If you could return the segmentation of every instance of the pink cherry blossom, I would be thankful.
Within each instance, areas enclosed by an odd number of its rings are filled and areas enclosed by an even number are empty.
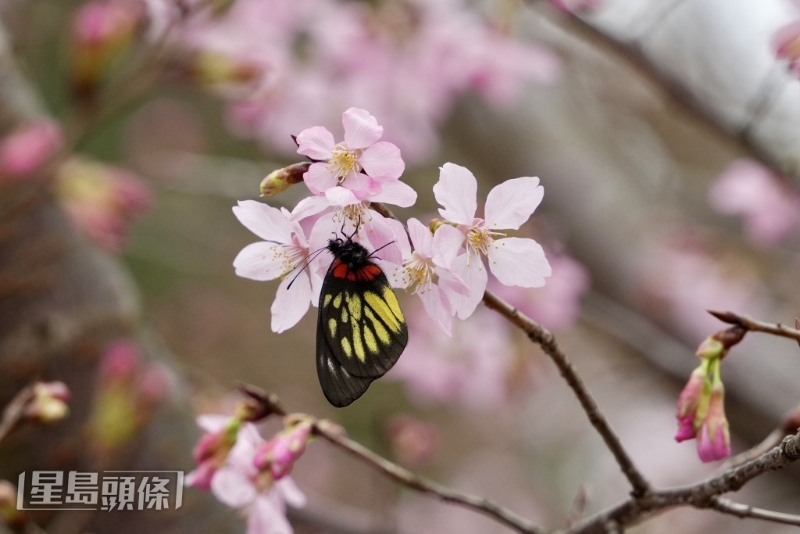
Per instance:
[[[739,215],[743,218],[745,232],[748,238],[757,244],[772,245],[787,237],[800,226],[800,195],[766,167],[752,160],[742,159],[734,162],[719,177],[709,191],[710,204],[722,214]]]
[[[395,285],[404,288],[419,296],[428,315],[447,335],[451,335],[452,318],[454,313],[450,295],[465,295],[469,292],[466,284],[450,269],[461,246],[463,235],[456,229],[448,225],[441,225],[434,234],[416,218],[408,219],[408,233],[414,248],[413,252],[405,236],[398,236],[404,264],[392,274],[392,278],[399,281]]]
[[[254,460],[257,449],[265,443],[252,423],[244,423],[237,439],[224,464],[211,480],[211,490],[218,500],[229,506],[245,510],[248,517],[247,534],[292,534],[293,530],[286,517],[286,504],[301,508],[306,502],[305,496],[288,476],[275,481],[268,471],[262,472],[255,467]]]
[[[321,279],[312,266],[306,267],[309,262],[309,243],[300,224],[292,219],[292,215],[284,209],[277,209],[255,200],[240,201],[238,206],[233,208],[234,213],[241,223],[263,240],[246,246],[237,256],[233,263],[237,276],[259,281],[273,280],[282,277],[276,296],[271,308],[272,317],[271,326],[273,331],[280,333],[295,325],[307,312],[311,304],[316,304],[321,286]]]
[[[541,287],[552,271],[541,246],[534,239],[507,237],[500,230],[508,229],[517,230],[531,215],[543,198],[543,189],[536,177],[526,177],[509,180],[493,188],[487,198],[484,218],[476,218],[477,204],[477,182],[473,174],[466,168],[447,162],[441,169],[439,180],[433,189],[437,202],[444,207],[438,211],[445,220],[456,225],[463,235],[466,252],[453,261],[453,271],[471,288],[469,295],[455,299],[458,316],[463,319],[472,314],[483,296],[489,279],[480,256],[487,255],[490,269],[499,282],[505,285],[525,287]]]
[[[332,133],[322,126],[315,126],[302,131],[297,137],[298,153],[305,155],[316,162],[309,168],[304,177],[306,185],[316,195],[325,194],[333,205],[353,204],[371,194],[379,193],[382,188],[377,178],[398,180],[405,166],[401,158],[399,149],[393,143],[377,141],[383,134],[383,127],[379,126],[376,119],[365,110],[357,108],[350,108],[343,113],[344,141],[336,144]]]

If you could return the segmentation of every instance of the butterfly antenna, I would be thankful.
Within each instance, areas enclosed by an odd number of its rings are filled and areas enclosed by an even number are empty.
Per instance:
[[[370,258],[378,252],[383,249],[396,242],[393,240],[383,245],[372,252],[366,258]]]
[[[299,268],[298,272],[294,276],[288,285],[286,290],[290,289],[294,282],[297,278],[305,269],[309,267],[310,263],[321,253],[327,249],[327,247],[322,247],[309,255],[301,268],[299,262],[289,273]]]

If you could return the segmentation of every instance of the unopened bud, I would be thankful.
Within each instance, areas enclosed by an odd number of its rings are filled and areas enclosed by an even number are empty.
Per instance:
[[[268,197],[273,196],[286,190],[292,185],[303,182],[303,177],[308,170],[311,164],[310,162],[300,162],[274,171],[265,177],[260,184],[260,192],[262,197]]]
[[[69,408],[67,403],[71,399],[71,394],[67,386],[62,382],[38,382],[33,385],[33,396],[25,410],[25,414],[26,418],[32,421],[44,423],[49,423],[58,421],[64,419],[69,413]]]
[[[83,5],[76,14],[72,26],[72,53],[74,80],[76,93],[83,96],[93,93],[98,83],[105,75],[116,60],[128,49],[145,17],[144,3],[120,0],[98,0]]]

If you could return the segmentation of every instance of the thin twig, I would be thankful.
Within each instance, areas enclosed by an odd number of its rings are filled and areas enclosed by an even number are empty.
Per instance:
[[[602,412],[577,371],[560,348],[553,334],[548,330],[491,292],[486,290],[483,301],[487,307],[498,312],[510,322],[524,331],[533,342],[538,343],[556,365],[567,383],[573,391],[587,416],[608,447],[633,489],[632,494],[638,497],[645,495],[650,489],[649,484],[635,465],[616,434]]]
[[[719,311],[709,310],[708,312],[713,316],[726,323],[739,326],[749,331],[766,333],[795,340],[800,342],[800,330],[795,329],[784,325],[780,323],[769,323],[752,319],[729,311]]]
[[[411,489],[434,496],[443,501],[459,505],[487,516],[519,532],[530,534],[544,534],[544,531],[525,518],[486,498],[460,492],[416,474],[386,459],[347,437],[341,427],[329,421],[311,418],[315,434],[341,449],[372,468],[397,482]],[[243,384],[239,388],[249,397],[263,405],[260,413],[284,416],[289,412],[274,394],[267,394],[252,386]]]
[[[768,510],[758,508],[734,502],[726,498],[718,497],[712,501],[711,508],[723,513],[733,515],[740,518],[754,518],[787,525],[800,526],[800,515],[789,514]]]
[[[22,389],[8,404],[3,411],[0,421],[0,444],[16,429],[25,421],[25,411],[34,395],[34,391],[33,387],[29,385]]]

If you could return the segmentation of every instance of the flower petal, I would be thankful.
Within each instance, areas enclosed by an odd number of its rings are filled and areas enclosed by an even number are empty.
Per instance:
[[[429,287],[421,288],[417,293],[422,303],[425,310],[430,317],[443,332],[449,336],[452,336],[451,330],[452,328],[452,315],[449,301],[445,293],[435,284],[431,284]]]
[[[324,195],[314,195],[316,196],[306,197],[298,202],[291,214],[291,221],[299,221],[322,212],[332,206]]]
[[[542,287],[545,283],[545,278],[551,275],[552,271],[541,246],[535,240],[523,238],[505,238],[494,241],[488,252],[489,264],[491,270],[499,282],[508,286],[531,287]]]
[[[293,530],[288,520],[282,507],[277,506],[272,497],[274,490],[266,494],[260,495],[254,502],[249,512],[246,534],[293,534]]]
[[[257,242],[247,246],[239,252],[233,262],[236,275],[241,277],[259,281],[273,280],[283,274],[284,265],[280,258],[282,247],[273,243],[265,242]]]
[[[297,153],[307,156],[313,160],[326,161],[330,159],[335,148],[335,140],[333,135],[325,127],[317,126],[303,130],[297,137],[298,148]]]
[[[335,187],[338,182],[338,178],[328,168],[327,163],[314,163],[308,169],[303,178],[306,185],[311,192],[316,195],[322,194],[329,189]]]
[[[364,109],[354,108],[350,108],[343,113],[343,122],[345,141],[348,149],[361,149],[369,147],[377,141],[381,136],[383,132],[383,127],[378,125],[377,119]]]
[[[230,416],[213,414],[205,414],[197,416],[196,420],[198,426],[206,432],[216,432],[222,429],[227,425],[231,418]]]
[[[276,482],[275,489],[280,492],[281,496],[286,503],[295,508],[305,507],[307,500],[305,495],[290,477],[284,477]]]
[[[433,241],[434,237],[429,228],[422,224],[417,218],[412,218],[407,221],[408,234],[414,247],[414,251],[421,257],[426,258],[431,258],[433,251]]]
[[[401,157],[400,149],[395,145],[389,142],[377,142],[365,150],[362,155],[358,158],[358,162],[370,176],[377,177],[386,177],[394,179],[398,179],[402,174],[405,168],[405,165]]]
[[[356,196],[349,188],[339,186],[341,187],[332,187],[325,192],[325,195],[329,203],[334,206],[345,206],[355,204],[359,204],[360,200]]]
[[[280,210],[258,201],[250,200],[238,201],[238,205],[232,208],[234,214],[241,223],[252,232],[262,239],[276,243],[291,243],[293,227]]]
[[[238,470],[228,467],[223,467],[217,471],[211,481],[211,489],[218,500],[231,507],[238,508],[246,506],[250,504],[256,499],[257,493],[255,488],[249,479],[247,474]]]
[[[449,296],[455,295],[466,296],[470,294],[470,289],[464,281],[455,273],[447,269],[440,267],[435,267],[434,270],[439,278],[438,283],[439,287]],[[454,300],[451,296],[449,300]]]
[[[437,202],[445,208],[438,211],[445,220],[459,224],[472,224],[477,207],[477,182],[473,174],[467,168],[451,163],[447,163],[441,167],[439,180],[433,187],[434,194]]]
[[[453,261],[452,272],[458,276],[464,283],[468,289],[468,293],[464,295],[453,293],[448,294],[453,311],[461,319],[466,319],[473,313],[482,299],[486,289],[488,279],[488,275],[480,256],[473,256],[471,257],[467,254],[462,254]]]
[[[461,248],[465,238],[464,234],[450,225],[444,224],[437,229],[433,237],[432,249],[433,251],[432,260],[435,265],[449,269]]]
[[[542,201],[544,191],[537,177],[524,177],[505,181],[492,189],[488,195],[485,207],[485,221],[486,227],[494,229],[517,229],[527,220]]]
[[[376,180],[365,174],[358,172],[351,172],[346,177],[342,185],[353,192],[357,199],[362,200],[372,195],[381,191],[381,184]]]
[[[370,196],[368,200],[375,202],[381,202],[401,207],[407,207],[411,206],[416,202],[417,194],[415,190],[405,183],[398,180],[390,180],[388,181],[382,181],[380,192]]]
[[[292,281],[292,277],[285,278],[278,287],[275,299],[271,307],[271,328],[273,332],[280,333],[296,325],[309,309],[311,297],[311,288],[308,273],[302,272]],[[291,282],[293,287],[288,287]]]

